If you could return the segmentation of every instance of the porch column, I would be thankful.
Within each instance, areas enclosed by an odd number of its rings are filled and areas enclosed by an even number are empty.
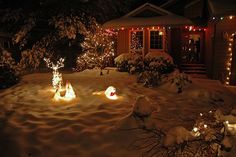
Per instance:
[[[232,55],[231,70],[230,86],[231,85],[236,85],[236,36],[234,36],[233,44]]]
[[[179,28],[172,28],[171,31],[171,51],[170,53],[174,60],[175,64],[180,65],[181,63],[181,29]]]

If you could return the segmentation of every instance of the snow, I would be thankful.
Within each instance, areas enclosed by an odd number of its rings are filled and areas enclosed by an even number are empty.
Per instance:
[[[172,146],[176,144],[180,144],[184,142],[184,141],[188,141],[194,139],[194,135],[189,131],[185,128],[181,126],[176,126],[178,127],[174,127],[170,129],[169,130],[166,135],[164,139],[164,146],[169,147],[167,146]]]
[[[152,17],[123,17],[106,22],[103,26],[105,28],[111,28],[130,27],[154,26],[158,25],[161,26],[165,25],[170,26],[189,25],[192,25],[193,23],[188,19],[184,17],[172,14],[173,15],[167,15]]]
[[[133,57],[134,56],[130,53],[122,53],[122,54],[116,57],[114,61],[115,61],[116,64],[121,64],[122,62],[131,60]]]
[[[49,156],[66,157],[115,157],[126,156],[135,157],[140,156],[140,152],[136,150],[128,150],[128,146],[140,135],[140,126],[151,127],[157,127],[166,133],[171,130],[177,126],[182,126],[187,130],[191,130],[199,113],[204,113],[219,108],[221,109],[223,113],[227,113],[236,105],[235,94],[231,92],[217,81],[202,79],[193,79],[193,83],[184,89],[182,93],[178,94],[170,90],[166,85],[156,88],[146,88],[141,85],[136,83],[136,77],[127,73],[121,73],[111,69],[109,74],[100,75],[100,70],[86,70],[79,73],[63,73],[63,81],[68,80],[74,88],[77,98],[71,101],[52,101],[54,94],[51,84],[52,73],[39,73],[27,75],[23,77],[20,83],[8,89],[0,90],[0,144],[1,156],[5,157],[22,156],[42,157]],[[110,86],[115,86],[118,97],[117,101],[107,99],[103,92]],[[176,139],[176,143],[186,140],[188,136],[183,136],[179,139]],[[134,111],[139,114],[139,117],[133,115]],[[102,93],[94,95],[94,93]],[[170,133],[172,137],[174,133]]]
[[[168,61],[173,64],[173,60],[171,56],[167,53],[163,52],[150,52],[146,54],[145,57],[146,60],[159,60],[161,58],[167,61]]]

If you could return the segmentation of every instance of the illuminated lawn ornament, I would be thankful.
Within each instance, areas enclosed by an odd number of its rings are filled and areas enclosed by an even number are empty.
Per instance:
[[[236,135],[236,124],[231,123],[230,125],[229,121],[225,121],[226,126],[228,133],[229,131],[232,135]]]
[[[61,68],[64,67],[64,58],[60,58],[59,61],[58,60],[56,64],[55,64],[52,62],[51,62],[49,58],[44,58],[44,60],[46,63],[48,68],[51,68],[53,70],[53,74],[52,83],[53,88],[57,90],[62,88],[62,74],[57,70]]]
[[[62,93],[63,93],[62,91],[58,90],[56,90],[56,92],[54,96],[54,100],[57,101],[61,100],[68,101],[69,101],[76,98],[76,95],[71,84],[68,82],[66,84],[64,97]]]
[[[106,89],[105,94],[108,99],[114,100],[118,99],[117,95],[116,94],[116,88],[112,87],[114,86],[110,86]]]
[[[71,83],[67,82],[66,85],[66,92],[64,98],[68,100],[72,100],[72,99],[76,98],[76,96],[72,86]]]

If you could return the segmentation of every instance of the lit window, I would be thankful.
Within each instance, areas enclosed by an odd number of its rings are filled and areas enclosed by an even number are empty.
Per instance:
[[[160,31],[150,31],[150,49],[163,49],[163,33]]]
[[[143,47],[143,31],[131,31],[131,38],[130,43],[131,41],[131,47],[129,48],[133,49],[137,49],[135,50],[140,49],[144,48]]]

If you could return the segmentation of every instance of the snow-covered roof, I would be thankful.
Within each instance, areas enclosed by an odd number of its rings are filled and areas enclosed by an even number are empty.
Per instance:
[[[231,14],[234,15],[236,14],[236,0],[208,0],[209,7],[212,15],[214,16],[218,16],[231,15]]]
[[[172,13],[164,9],[162,9],[162,8],[149,3],[146,3],[144,4],[132,11],[125,15],[124,17],[127,17],[134,16],[141,12],[145,10],[150,10],[154,12],[156,12],[162,15],[171,14],[172,14]]]
[[[196,0],[192,1],[185,6],[185,8],[187,8],[191,6],[196,4],[197,3],[201,1],[202,0]]]
[[[170,0],[166,2],[159,7],[164,8],[165,8],[176,3],[178,0]]]
[[[116,28],[125,27],[123,28],[136,27],[155,26],[155,25],[164,26],[172,26],[187,25],[191,25],[193,24],[190,20],[186,18],[172,13],[154,5],[147,3],[145,3],[145,4],[134,10],[124,16],[120,18],[109,21],[104,24],[103,27],[108,28]]]

